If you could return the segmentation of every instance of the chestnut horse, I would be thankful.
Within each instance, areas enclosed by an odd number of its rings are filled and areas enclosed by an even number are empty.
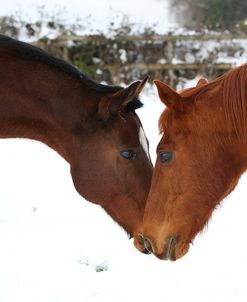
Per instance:
[[[160,117],[159,126],[163,135],[157,147],[157,158],[150,191],[145,209],[143,226],[140,231],[138,247],[142,250],[142,243],[151,252],[161,259],[175,260],[186,254],[194,238],[204,227],[216,206],[235,188],[241,175],[247,168],[247,64],[230,71],[217,79],[209,83],[202,79],[198,83],[196,87],[184,90],[179,94],[165,84],[159,81],[155,81],[160,99],[167,107]]]
[[[58,152],[70,165],[72,178],[76,189],[83,197],[92,202],[101,205],[111,217],[123,227],[132,236],[143,217],[145,204],[151,181],[151,175],[153,169],[148,151],[148,142],[145,136],[140,120],[134,110],[143,104],[137,99],[147,79],[135,82],[127,88],[116,87],[98,84],[89,79],[68,63],[56,58],[37,48],[22,42],[17,41],[5,36],[0,36],[0,138],[28,138],[41,141]]]

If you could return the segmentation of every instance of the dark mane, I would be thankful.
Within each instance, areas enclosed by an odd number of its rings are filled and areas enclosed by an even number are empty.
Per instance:
[[[49,54],[41,49],[31,45],[24,42],[18,41],[4,35],[0,35],[0,47],[4,49],[5,48],[8,50],[13,51],[23,56],[31,58],[35,60],[44,64],[52,66],[66,73],[75,79],[82,82],[83,84],[96,91],[102,93],[114,93],[118,91],[123,88],[116,86],[110,86],[97,83],[90,79],[76,68],[70,64]]]

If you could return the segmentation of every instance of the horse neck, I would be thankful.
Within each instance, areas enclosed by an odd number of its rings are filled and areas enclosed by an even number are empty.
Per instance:
[[[24,62],[14,62],[14,64],[7,60],[0,61],[0,64],[7,65],[0,69],[0,76],[1,80],[0,91],[0,138],[28,138],[38,140],[46,144],[54,149],[68,161],[71,161],[72,154],[77,144],[76,133],[80,127],[83,128],[83,122],[88,118],[89,112],[93,110],[97,106],[96,95],[93,102],[93,97],[79,81],[60,71],[53,70],[41,64],[38,69],[38,74],[34,64],[28,61]],[[14,66],[20,64],[17,70]]]
[[[232,142],[230,148],[231,152],[233,155],[235,165],[238,176],[240,177],[242,173],[244,173],[247,169],[247,143],[242,142],[237,138],[235,142]]]
[[[215,82],[223,93],[223,97],[218,98],[222,101],[221,108],[223,108],[224,116],[223,125],[224,123],[223,129],[227,129],[228,133],[227,138],[230,138],[230,147],[232,150],[240,172],[244,172],[247,168],[247,84],[246,80],[247,74],[247,64],[243,65],[230,71],[226,74],[217,80]]]

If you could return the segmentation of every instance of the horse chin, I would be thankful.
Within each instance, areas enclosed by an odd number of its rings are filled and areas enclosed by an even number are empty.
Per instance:
[[[130,239],[134,238],[134,235],[131,233],[127,231],[126,230],[128,238]]]

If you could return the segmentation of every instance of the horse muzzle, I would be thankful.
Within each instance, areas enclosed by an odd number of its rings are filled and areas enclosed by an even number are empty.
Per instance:
[[[170,236],[166,239],[165,244],[161,249],[158,249],[153,241],[141,234],[138,234],[138,242],[137,246],[135,243],[135,245],[140,252],[147,254],[153,254],[158,258],[162,260],[169,260],[174,261],[186,254],[189,248],[189,244],[182,244],[182,242],[180,242],[179,237],[174,235]]]

